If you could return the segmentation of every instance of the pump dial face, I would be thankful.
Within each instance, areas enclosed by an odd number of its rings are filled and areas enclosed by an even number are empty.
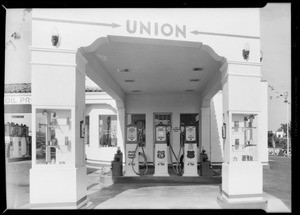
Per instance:
[[[156,141],[161,141],[159,142],[166,141],[166,130],[165,126],[157,126],[156,129]]]
[[[127,141],[128,141],[132,142],[137,141],[137,128],[134,126],[131,126],[127,127]]]
[[[186,141],[196,141],[196,127],[194,126],[187,126],[186,129]]]

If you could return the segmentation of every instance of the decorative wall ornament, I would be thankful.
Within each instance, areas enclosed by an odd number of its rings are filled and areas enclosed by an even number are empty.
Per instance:
[[[264,51],[260,50],[260,62],[262,62],[263,58],[263,52]]]
[[[247,43],[246,43],[242,52],[243,57],[246,61],[247,60],[249,59],[250,49],[250,45]]]
[[[60,36],[58,31],[56,27],[54,27],[51,32],[51,42],[53,46],[58,47],[59,47],[60,43]]]

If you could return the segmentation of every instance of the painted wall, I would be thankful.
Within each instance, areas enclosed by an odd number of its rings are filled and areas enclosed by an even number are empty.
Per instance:
[[[136,94],[131,94],[127,95],[126,102],[126,114],[146,114],[146,131],[147,129],[146,138],[146,155],[149,162],[153,162],[154,138],[154,118],[153,120],[154,113],[172,113],[172,128],[180,127],[180,114],[189,113],[200,113],[201,103],[199,95],[191,93],[193,94],[162,94],[158,95],[144,94],[140,95]],[[178,130],[177,132],[173,131],[171,135],[171,141],[176,155],[179,151],[180,136],[180,132]],[[173,162],[175,159],[173,156]]]
[[[260,154],[261,160],[264,165],[268,165],[269,160],[268,157],[268,126],[269,122],[268,117],[268,82],[264,81],[261,82],[260,92],[260,96],[261,102],[260,100],[261,106],[261,117],[258,123],[259,123],[260,127],[260,133],[259,138],[260,146],[259,151],[260,149]]]
[[[60,44],[59,48],[75,50],[80,47],[84,46],[88,46],[98,38],[102,36],[113,35],[139,37],[176,40],[193,41],[202,42],[215,50],[218,55],[225,56],[230,61],[244,61],[241,52],[247,42],[250,46],[251,54],[248,62],[259,62],[260,54],[260,31],[259,8],[238,8],[234,9],[34,9],[32,13],[32,27],[33,31],[32,38],[32,47],[53,48],[51,44],[51,36],[54,32],[58,32],[61,38]],[[185,33],[177,33],[181,31]]]
[[[31,12],[27,11],[23,9],[6,9],[6,19],[5,40],[6,44],[5,45],[5,84],[14,83],[30,83],[31,78],[30,67],[30,52],[28,48],[31,44],[31,34],[32,36],[31,26],[32,22],[31,17]],[[19,34],[20,38],[15,39],[12,36],[15,32]]]
[[[210,115],[210,143],[211,155],[209,156],[212,163],[213,164],[221,164],[223,161],[223,142],[222,135],[223,115],[223,106],[222,95],[222,91],[219,91],[211,100],[210,105],[211,109],[210,110],[211,114]]]
[[[223,141],[222,137],[223,111],[223,96],[229,96],[222,94],[222,91],[221,91],[213,97],[210,104],[211,110],[211,135],[210,133],[211,141],[211,145],[209,146],[211,150],[211,162],[223,162]],[[261,161],[263,165],[268,165],[269,160],[268,159],[268,145],[267,141],[268,121],[268,116],[267,112],[268,108],[268,83],[264,81],[260,83],[259,91],[260,97],[260,103],[259,101],[260,106],[261,116],[258,123],[260,127],[258,139],[259,143],[259,154]]]
[[[88,162],[94,163],[98,163],[109,164],[114,159],[114,155],[117,151],[117,147],[99,147],[99,139],[100,141],[99,132],[99,115],[117,115],[116,106],[112,106],[106,103],[102,103],[104,104],[92,104],[86,105],[85,112],[85,116],[89,115],[90,119],[90,129],[89,142],[90,144],[85,146],[85,151]],[[118,147],[119,145],[124,155],[124,148],[122,142],[121,142],[118,137]],[[121,132],[118,129],[117,132]]]

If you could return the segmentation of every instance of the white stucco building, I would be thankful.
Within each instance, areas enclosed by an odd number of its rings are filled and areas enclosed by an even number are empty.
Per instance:
[[[193,164],[197,168],[185,166],[185,176],[198,176],[197,167],[200,161],[200,152],[204,148],[212,165],[222,166],[222,189],[221,202],[238,202],[242,198],[254,203],[265,203],[262,198],[262,168],[268,165],[267,130],[267,95],[268,83],[261,79],[260,44],[260,23],[259,8],[245,9],[49,9],[33,9],[31,22],[30,63],[31,79],[30,110],[25,114],[31,117],[32,145],[32,168],[30,172],[30,201],[32,208],[50,208],[61,202],[62,208],[79,208],[87,202],[86,179],[86,157],[88,162],[100,165],[110,165],[119,146],[123,154],[125,177],[133,175],[130,156],[137,144],[136,134],[128,132],[128,126],[138,126],[148,163],[154,166],[155,172],[154,176],[169,176],[164,167],[171,163],[167,142],[157,131],[160,122],[169,127],[170,143],[176,153],[180,150],[181,126],[196,126],[191,138],[185,142],[185,164]],[[86,92],[86,77],[100,87],[99,92]],[[194,152],[193,160],[186,155],[189,150]],[[12,97],[25,95],[6,95],[8,103]],[[12,120],[9,113],[4,116],[6,121]],[[45,154],[39,153],[43,147]]]

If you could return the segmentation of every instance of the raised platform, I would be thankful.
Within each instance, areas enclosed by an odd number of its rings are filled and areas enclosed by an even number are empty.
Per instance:
[[[248,201],[246,200],[238,202],[230,202],[223,197],[222,196],[218,196],[217,198],[217,202],[220,206],[221,208],[226,209],[261,209],[265,211],[267,211],[268,205],[268,200],[264,199],[260,200],[254,200],[256,201],[250,200]]]
[[[174,175],[172,175],[168,177],[159,177],[148,175],[144,176],[133,177],[121,176],[116,176],[112,177],[112,182],[116,184],[127,183],[164,183],[169,184],[167,183],[176,184],[221,184],[223,178],[219,177],[201,176],[190,177],[186,177]]]
[[[150,183],[183,184],[221,184],[222,180],[222,176],[200,176],[200,171],[198,171],[199,176],[182,176],[176,175],[172,167],[172,166],[169,165],[168,170],[168,174],[171,176],[154,176],[154,168],[153,166],[149,166],[148,170],[146,175],[136,176],[123,176],[116,176],[106,175],[100,176],[100,183],[106,184],[110,184],[143,183]],[[145,170],[141,170],[142,173]]]

